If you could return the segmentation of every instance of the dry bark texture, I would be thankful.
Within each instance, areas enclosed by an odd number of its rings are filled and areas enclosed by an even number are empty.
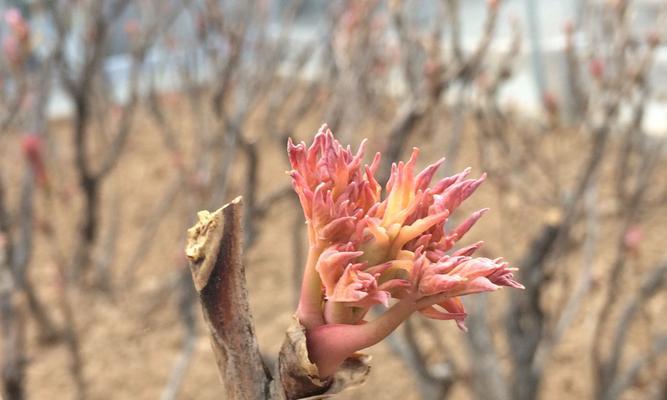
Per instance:
[[[204,316],[210,331],[212,347],[227,400],[260,399],[321,399],[330,397],[343,390],[363,383],[370,370],[368,355],[358,355],[347,360],[330,381],[320,379],[316,366],[310,362],[307,351],[305,330],[296,319],[287,330],[285,340],[278,356],[277,370],[273,375],[263,362],[256,337],[248,301],[244,267],[242,261],[241,225],[242,209],[241,196],[214,212],[202,211],[198,213],[199,222],[188,231],[188,242],[186,248],[195,287],[198,293]]]

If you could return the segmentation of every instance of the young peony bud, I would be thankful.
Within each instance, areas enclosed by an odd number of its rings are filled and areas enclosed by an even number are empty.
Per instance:
[[[593,58],[592,60],[591,58],[589,65],[589,69],[591,76],[595,78],[596,79],[600,79],[603,77],[604,73],[604,64],[602,60],[598,58]]]
[[[557,115],[559,111],[559,105],[557,96],[551,92],[545,92],[543,98],[543,105],[546,111],[551,115]]]
[[[331,375],[345,358],[354,352],[379,342],[415,311],[430,318],[455,321],[463,330],[466,313],[459,296],[496,290],[504,286],[523,288],[513,278],[513,269],[500,259],[474,258],[473,253],[481,246],[481,242],[453,251],[453,247],[489,209],[481,209],[466,218],[451,231],[446,228],[446,222],[464,200],[473,194],[485,179],[485,174],[476,179],[469,179],[470,168],[454,175],[431,183],[444,158],[432,164],[419,173],[415,172],[419,149],[414,148],[409,161],[393,165],[384,198],[380,186],[374,177],[380,163],[380,153],[376,154],[370,165],[362,165],[365,140],[356,153],[340,145],[324,124],[310,145],[288,141],[288,155],[293,169],[289,174],[302,206],[308,227],[310,247],[297,314],[298,319],[306,327],[310,357],[324,377]],[[367,323],[363,319],[374,305],[392,306],[377,319]]]
[[[4,55],[7,61],[9,61],[10,65],[14,67],[19,66],[23,63],[24,58],[16,38],[12,37],[7,37],[3,39],[2,47]]]
[[[487,0],[487,5],[489,8],[490,9],[494,10],[498,8],[500,5],[501,1],[499,0]]]
[[[659,46],[662,41],[662,39],[660,33],[654,30],[652,30],[648,32],[646,36],[646,40],[649,46],[653,48]]]
[[[631,225],[626,231],[623,238],[623,243],[625,248],[628,252],[634,256],[639,256],[640,252],[641,245],[644,240],[644,234],[641,226],[637,225]]]
[[[11,30],[13,35],[20,41],[27,41],[29,36],[29,26],[19,10],[15,8],[11,8],[5,12],[5,21]]]
[[[4,56],[9,62],[11,68],[16,72],[21,68],[27,59],[30,49],[30,31],[29,26],[19,10],[15,8],[11,8],[5,12],[4,19],[8,26],[10,31],[8,36],[4,38],[2,43]]]
[[[130,40],[135,41],[138,39],[141,33],[141,27],[139,21],[136,19],[130,19],[125,22],[124,28],[125,32]]]
[[[40,187],[48,187],[48,179],[42,155],[42,141],[40,137],[34,134],[28,134],[23,136],[21,143],[22,151],[25,157],[33,171],[37,182]]]

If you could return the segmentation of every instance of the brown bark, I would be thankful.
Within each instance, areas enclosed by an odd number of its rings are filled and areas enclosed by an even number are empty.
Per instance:
[[[241,220],[241,203],[238,198],[212,214],[206,211],[198,212],[199,223],[188,231],[188,245],[186,249],[195,286],[199,294],[204,316],[211,333],[211,342],[220,374],[225,385],[226,399],[259,399],[268,397],[270,377],[260,355],[248,302],[244,267],[241,261],[241,237],[239,236]]]
[[[329,397],[347,388],[363,383],[370,370],[368,356],[360,355],[348,359],[332,379],[328,381],[319,378],[316,366],[309,361],[306,343],[305,330],[295,319],[288,330],[278,358],[277,371],[272,375],[262,360],[249,307],[244,268],[242,261],[241,198],[239,197],[215,212],[202,211],[198,213],[199,222],[188,231],[188,242],[186,248],[195,287],[198,293],[204,316],[210,332],[212,346],[220,376],[224,384],[225,398],[230,400],[253,399],[316,399]]]

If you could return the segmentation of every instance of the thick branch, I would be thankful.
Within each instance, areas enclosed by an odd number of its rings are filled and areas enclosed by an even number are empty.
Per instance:
[[[188,231],[188,243],[186,249],[195,286],[199,294],[204,316],[211,334],[211,342],[220,375],[225,385],[226,398],[231,400],[268,398],[270,376],[261,358],[248,302],[244,267],[241,261],[242,256],[241,233],[241,199],[240,197],[213,213],[203,211],[198,214],[199,222]]]
[[[309,396],[328,397],[346,389],[363,383],[370,370],[368,356],[358,355],[347,359],[331,379],[319,379],[317,367],[309,360],[304,327],[295,320],[287,331],[285,340],[279,354],[277,371],[272,378],[260,355],[248,302],[244,267],[242,263],[241,198],[239,197],[213,213],[203,211],[199,213],[199,222],[189,230],[186,254],[189,259],[193,280],[201,302],[205,319],[211,334],[211,342],[220,375],[225,385],[226,399],[273,399],[277,400],[300,399]]]

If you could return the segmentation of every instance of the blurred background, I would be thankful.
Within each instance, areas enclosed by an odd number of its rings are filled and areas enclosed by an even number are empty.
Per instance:
[[[491,208],[461,245],[484,239],[483,257],[503,257],[519,268],[518,278],[527,288],[466,299],[469,333],[460,332],[453,324],[414,317],[386,341],[368,350],[374,356],[372,373],[364,386],[341,394],[340,399],[667,399],[667,227],[667,48],[667,2],[656,0],[410,0],[275,0],[239,1],[201,0],[0,0],[0,88],[0,397],[4,399],[217,399],[222,390],[184,252],[185,232],[201,209],[213,210],[238,195],[244,195],[244,245],[251,305],[261,349],[268,364],[273,364],[297,300],[307,243],[303,215],[287,176],[286,138],[309,141],[324,121],[343,144],[369,139],[367,158],[383,151],[382,177],[415,146],[422,148],[422,167],[446,155],[441,178],[471,166],[474,174],[489,173],[487,181],[452,219],[456,220],[481,207]]]

